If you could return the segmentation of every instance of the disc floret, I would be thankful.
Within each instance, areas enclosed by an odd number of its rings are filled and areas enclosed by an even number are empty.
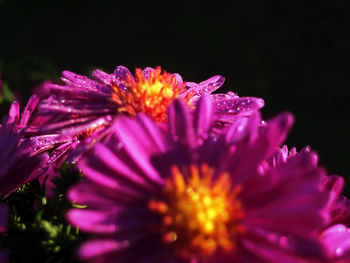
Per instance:
[[[157,67],[156,69],[149,72],[149,76],[146,77],[144,72],[140,68],[136,68],[134,78],[129,73],[123,81],[123,85],[114,85],[113,88],[112,100],[118,104],[118,112],[128,114],[126,115],[134,116],[139,112],[143,112],[158,122],[164,121],[166,118],[166,111],[171,102],[178,97],[185,90],[186,84],[177,81],[175,76],[165,71],[161,72],[161,67]],[[189,101],[190,97],[186,96],[185,100]]]
[[[186,172],[181,172],[177,166],[173,166],[171,170],[172,174],[171,178],[166,181],[166,187],[165,192],[167,197],[167,201],[156,201],[152,200],[149,204],[149,209],[157,212],[162,215],[162,224],[161,228],[164,243],[174,244],[175,249],[179,250],[181,257],[188,258],[200,255],[210,255],[219,250],[229,251],[234,249],[234,243],[236,234],[244,230],[239,223],[243,216],[242,207],[236,196],[240,191],[240,187],[232,188],[232,183],[227,173],[223,173],[214,179],[214,169],[205,164],[198,166],[192,164]]]

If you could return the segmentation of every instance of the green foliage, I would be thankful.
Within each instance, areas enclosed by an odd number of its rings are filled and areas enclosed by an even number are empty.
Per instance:
[[[12,103],[15,99],[15,97],[11,90],[9,88],[8,84],[5,82],[4,81],[0,95],[0,104],[2,104],[4,102]]]
[[[11,262],[44,262],[48,263],[53,262],[77,262],[74,255],[76,247],[83,238],[83,236],[78,229],[72,228],[65,220],[65,213],[74,206],[66,200],[65,195],[69,187],[73,184],[81,180],[81,175],[78,171],[73,171],[69,165],[64,164],[58,177],[53,180],[55,185],[54,189],[55,197],[50,199],[46,199],[46,189],[40,185],[39,181],[35,180],[25,185],[7,197],[5,200],[10,210],[10,215],[8,231],[0,238],[1,247],[9,249],[10,253]]]

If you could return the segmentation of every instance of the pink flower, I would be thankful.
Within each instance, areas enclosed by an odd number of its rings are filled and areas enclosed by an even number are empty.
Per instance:
[[[237,118],[228,131],[217,136],[212,136],[215,107],[208,96],[203,96],[192,116],[183,100],[175,100],[168,110],[168,126],[163,130],[147,116],[140,114],[134,119],[119,117],[112,126],[110,136],[84,155],[78,165],[86,177],[85,181],[75,186],[69,191],[68,198],[79,205],[86,205],[87,209],[71,209],[67,216],[69,222],[84,232],[95,234],[92,239],[82,244],[77,253],[79,258],[94,262],[287,262],[323,262],[328,256],[318,234],[329,224],[330,217],[328,209],[332,200],[330,192],[324,190],[325,171],[315,165],[313,152],[303,151],[276,166],[261,172],[259,167],[262,162],[271,158],[285,138],[293,122],[292,115],[282,114],[262,125],[259,113],[255,113],[249,118]]]
[[[74,136],[80,142],[84,142],[84,145],[74,145],[74,154],[69,159],[74,162],[80,154],[105,135],[106,130],[117,116],[122,115],[135,116],[138,112],[143,112],[157,122],[165,122],[167,117],[166,113],[167,108],[174,99],[181,98],[185,100],[188,105],[194,107],[199,98],[205,94],[210,94],[221,86],[225,79],[221,76],[215,76],[198,84],[191,82],[184,82],[179,74],[170,74],[166,72],[162,72],[160,67],[155,68],[136,69],[134,77],[128,69],[119,65],[111,75],[99,70],[92,71],[92,79],[67,71],[62,72],[63,85],[45,83],[41,89],[46,93],[50,91],[53,95],[41,102],[39,106],[39,111],[31,125],[31,131],[36,133],[57,132],[65,135]],[[264,101],[258,98],[248,97],[241,98],[232,92],[225,94],[211,94],[215,107],[215,112],[218,118],[217,123],[220,128],[233,122],[239,116],[247,116],[264,106]]]
[[[15,102],[12,104],[8,115],[3,118],[3,123],[0,127],[0,194],[6,195],[31,180],[36,178],[45,172],[49,168],[46,164],[49,157],[45,151],[53,148],[57,143],[61,141],[60,135],[47,135],[32,137],[26,136],[27,124],[38,102],[38,97],[34,95],[30,99],[23,112],[20,117],[19,103]]]

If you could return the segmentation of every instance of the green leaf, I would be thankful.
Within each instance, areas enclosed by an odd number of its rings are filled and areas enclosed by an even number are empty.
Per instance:
[[[12,103],[15,99],[15,97],[11,90],[9,88],[8,84],[5,82],[3,82],[3,85],[1,93],[2,93],[0,97],[0,104],[4,102],[8,102]]]

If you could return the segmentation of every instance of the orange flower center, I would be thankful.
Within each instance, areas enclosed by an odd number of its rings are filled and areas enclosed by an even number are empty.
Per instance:
[[[235,236],[240,232],[243,231],[243,227],[239,223],[243,216],[241,204],[236,198],[241,189],[239,186],[232,189],[232,184],[227,173],[223,173],[213,181],[214,170],[205,164],[203,164],[199,167],[192,164],[184,175],[177,166],[172,166],[172,178],[166,181],[166,187],[165,192],[168,198],[166,202],[153,200],[149,202],[149,209],[162,215],[162,225],[160,228],[165,243],[173,244],[183,258],[188,258],[197,257],[201,255],[206,256],[213,254],[216,250],[232,251],[234,247]]]
[[[123,80],[125,87],[113,86],[112,100],[119,105],[118,112],[128,114],[126,115],[134,116],[139,112],[145,113],[156,121],[160,122],[166,120],[166,110],[170,103],[180,95],[185,89],[186,84],[184,83],[179,84],[174,76],[165,71],[161,74],[161,67],[157,67],[154,71],[150,71],[150,75],[148,79],[146,79],[141,69],[137,68],[135,71],[134,82],[128,74],[124,80]],[[187,95],[184,99],[189,102],[191,95]]]

